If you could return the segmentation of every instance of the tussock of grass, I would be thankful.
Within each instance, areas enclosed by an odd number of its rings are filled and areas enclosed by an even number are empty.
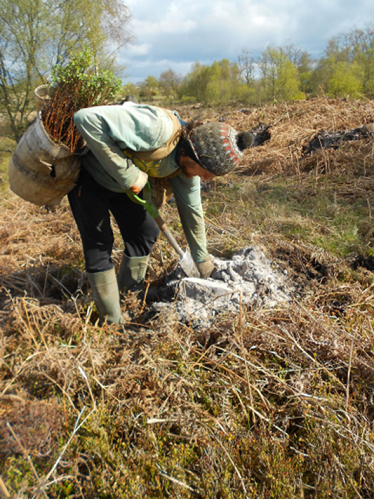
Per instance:
[[[2,204],[0,286],[0,351],[0,488],[13,497],[95,497],[307,498],[341,498],[372,497],[374,493],[373,449],[374,389],[374,282],[372,272],[361,265],[371,262],[372,228],[370,191],[373,177],[372,145],[365,140],[303,159],[291,147],[296,142],[299,151],[312,134],[332,126],[350,128],[365,124],[371,104],[321,100],[286,106],[268,107],[243,117],[238,113],[227,114],[227,120],[239,129],[255,126],[257,120],[274,122],[272,142],[249,153],[248,160],[258,165],[206,186],[204,202],[210,251],[221,257],[250,244],[260,245],[278,268],[285,272],[298,290],[292,305],[274,310],[242,309],[239,315],[222,317],[210,328],[197,332],[168,313],[146,320],[148,307],[132,296],[124,297],[123,308],[132,318],[121,335],[112,327],[95,325],[97,314],[90,302],[78,232],[65,202],[55,213],[45,212],[8,195]],[[152,252],[150,281],[159,280],[177,260],[162,238]],[[174,229],[180,230],[176,209],[167,206],[165,217]],[[114,259],[118,267],[122,249],[117,231]],[[218,118],[207,112],[207,119]]]

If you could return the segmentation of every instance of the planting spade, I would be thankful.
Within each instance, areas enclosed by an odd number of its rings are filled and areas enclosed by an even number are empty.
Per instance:
[[[130,191],[126,193],[132,201],[145,207],[160,229],[164,234],[170,244],[180,257],[179,264],[188,277],[200,277],[200,274],[193,259],[187,249],[184,253],[183,251],[170,231],[158,211],[152,200],[150,184],[148,182],[143,191],[143,195],[146,199],[142,199]]]

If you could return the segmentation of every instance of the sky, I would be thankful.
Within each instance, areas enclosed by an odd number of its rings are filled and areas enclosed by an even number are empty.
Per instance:
[[[364,28],[367,23],[374,23],[374,0],[368,0],[182,0],[124,0],[132,12],[131,30],[134,37],[133,43],[125,47],[119,54],[119,61],[126,67],[124,81],[140,82],[150,75],[158,78],[161,73],[170,69],[179,74],[186,75],[195,61],[211,65],[214,60],[228,59],[234,63],[244,48],[254,57],[258,57],[267,46],[280,46],[290,42],[296,47],[306,51],[316,58],[321,57],[328,41],[333,37],[348,32],[354,28]]]

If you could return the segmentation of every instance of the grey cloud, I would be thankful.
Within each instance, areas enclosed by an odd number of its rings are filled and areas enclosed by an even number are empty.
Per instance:
[[[256,56],[268,45],[281,45],[287,40],[291,41],[294,45],[310,52],[315,56],[320,56],[330,38],[355,27],[360,27],[374,19],[374,2],[367,0],[356,0],[355,4],[347,0],[319,0],[314,2],[298,0],[284,0],[281,4],[274,0],[234,0],[229,3],[218,0],[197,1],[193,0],[158,1],[146,0],[136,3],[132,0],[128,3],[134,14],[133,22],[137,45],[149,44],[148,54],[124,57],[128,72],[141,79],[152,73],[156,77],[164,70],[186,64],[197,60],[210,64],[216,59],[228,58],[234,62],[243,47],[249,50]],[[165,27],[165,19],[171,19],[179,31],[171,33]]]

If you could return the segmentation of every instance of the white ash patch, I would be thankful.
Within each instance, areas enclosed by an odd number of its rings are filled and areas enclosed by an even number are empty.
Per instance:
[[[272,308],[280,304],[292,301],[285,275],[276,270],[258,247],[247,247],[233,255],[230,260],[212,257],[216,267],[209,279],[204,279],[184,277],[177,279],[181,275],[177,270],[170,275],[165,295],[171,296],[170,290],[175,298],[173,306],[177,313],[179,321],[183,322],[192,321],[196,326],[208,325],[209,319],[226,312],[238,313],[241,307],[261,307]],[[159,303],[153,304],[153,309],[160,311],[171,304]]]

